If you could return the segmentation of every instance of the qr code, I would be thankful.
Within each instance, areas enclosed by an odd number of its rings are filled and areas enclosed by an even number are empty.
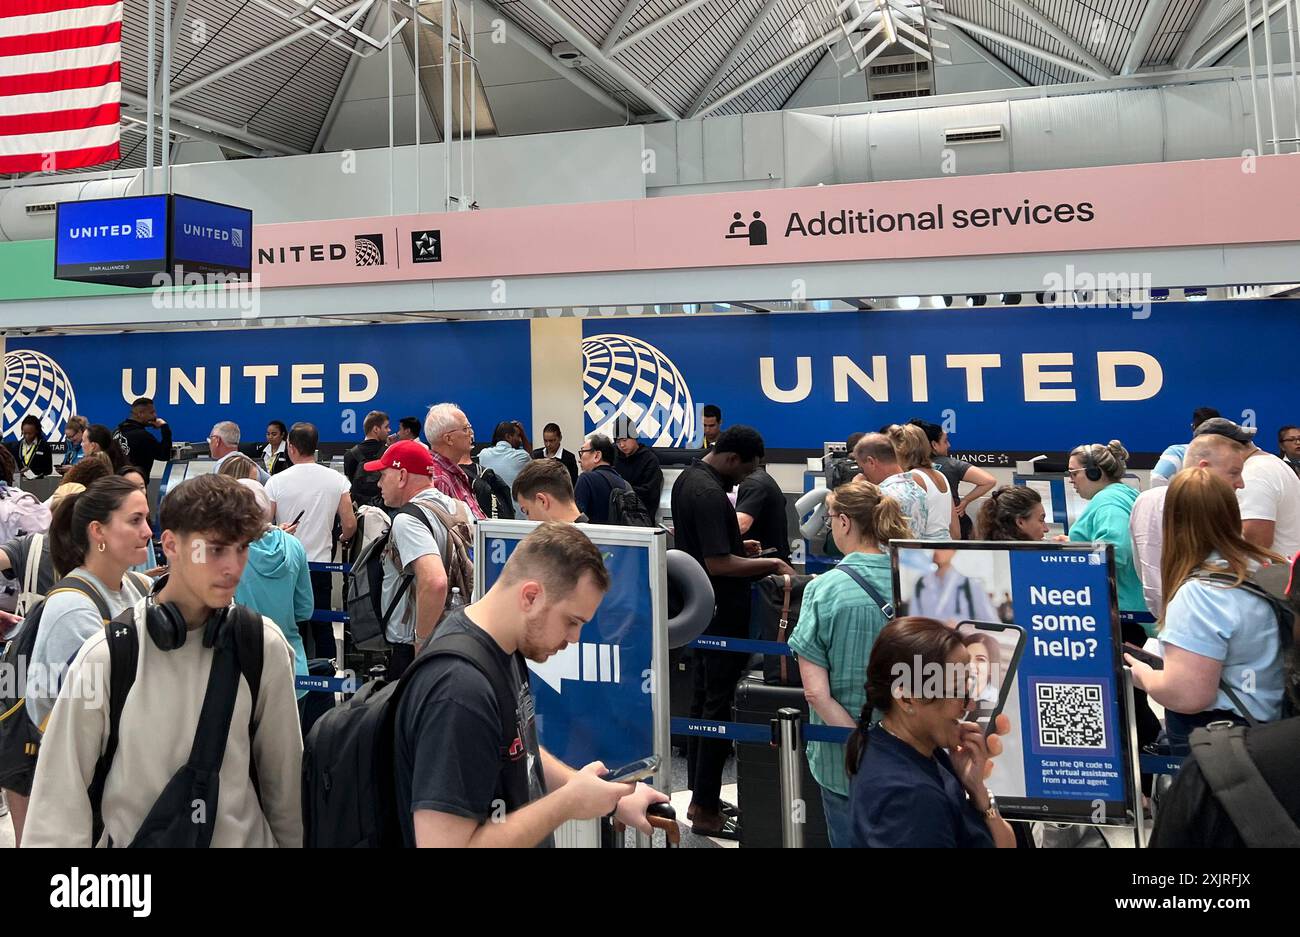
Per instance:
[[[1038,683],[1036,687],[1038,718],[1039,744],[1044,747],[1107,749],[1102,692],[1098,684]]]

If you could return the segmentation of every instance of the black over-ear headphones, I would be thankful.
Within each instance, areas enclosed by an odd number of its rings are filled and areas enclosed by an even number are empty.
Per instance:
[[[170,651],[182,647],[185,643],[189,629],[180,610],[171,602],[158,603],[155,598],[168,579],[165,575],[157,581],[146,602],[145,619],[147,630],[154,644],[162,651]],[[203,628],[202,645],[207,648],[215,647],[223,635],[231,606],[212,611]]]
[[[1103,477],[1103,472],[1096,462],[1093,456],[1093,444],[1086,447],[1085,465],[1084,472],[1087,479],[1094,482],[1100,481]]]

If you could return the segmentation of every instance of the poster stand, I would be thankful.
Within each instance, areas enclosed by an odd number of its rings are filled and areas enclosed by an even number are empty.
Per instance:
[[[648,594],[649,617],[636,616],[622,632],[622,643],[616,648],[612,644],[619,639],[601,628],[600,611],[583,630],[581,647],[571,645],[576,678],[564,677],[581,686],[586,701],[599,696],[598,710],[589,705],[577,713],[594,738],[603,721],[616,731],[629,729],[628,715],[647,694],[650,702],[641,715],[632,717],[631,732],[638,737],[630,742],[638,753],[627,760],[658,754],[661,766],[650,781],[658,790],[670,790],[672,775],[670,729],[666,531],[656,528],[579,524],[578,528],[606,555],[607,566],[611,568],[611,586],[600,608],[613,604],[629,606]],[[535,522],[514,520],[483,520],[475,526],[474,561],[475,578],[474,601],[480,598],[500,573],[512,549],[539,525]],[[550,692],[538,693],[539,683],[549,682],[531,662],[530,670],[543,744],[556,753],[557,741],[546,739],[546,715],[560,716],[564,695]],[[600,846],[599,821],[582,824],[565,824],[556,834],[556,845]],[[598,758],[613,769],[609,756],[584,743],[568,759],[576,768]],[[618,725],[601,714],[618,714],[624,721]],[[649,846],[650,838],[638,833],[638,846]],[[611,562],[615,552],[622,553],[623,562]],[[644,571],[644,581],[633,570]],[[616,669],[610,666],[611,659],[618,662]]]

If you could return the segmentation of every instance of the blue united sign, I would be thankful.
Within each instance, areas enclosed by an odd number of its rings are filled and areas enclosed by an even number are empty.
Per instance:
[[[1187,443],[1192,410],[1210,405],[1236,421],[1260,427],[1262,439],[1297,417],[1289,383],[1278,376],[1290,373],[1297,328],[1276,300],[1158,304],[1138,318],[1132,309],[1013,307],[817,313],[738,317],[734,314],[654,317],[589,318],[583,326],[585,416],[589,430],[607,432],[618,416],[630,416],[649,445],[689,447],[700,446],[699,411],[706,403],[721,406],[725,424],[748,424],[760,430],[769,449],[820,449],[823,443],[918,416],[947,426],[954,450],[980,464],[1011,467],[1016,459],[1068,451],[1081,444],[1120,439],[1132,453],[1158,454],[1172,443]],[[1224,361],[1249,361],[1249,368],[1227,368]]]
[[[529,326],[524,320],[319,328],[268,328],[11,339],[5,353],[7,391],[13,378],[13,396],[5,398],[4,431],[15,432],[22,416],[30,412],[46,419],[47,430],[60,426],[72,403],[93,422],[116,425],[135,396],[151,396],[178,439],[203,440],[218,420],[232,420],[241,425],[247,441],[259,440],[269,419],[313,422],[326,443],[358,438],[365,413],[375,408],[388,412],[393,420],[410,414],[422,418],[431,404],[449,399],[460,405],[481,437],[503,419],[527,419],[532,410]]]
[[[251,272],[252,214],[250,210],[180,195],[158,195],[60,203],[57,208],[56,225],[55,278],[127,286],[180,285],[186,273],[245,277]]]
[[[175,194],[172,198],[171,226],[171,262],[178,271],[204,273],[247,274],[251,272],[252,240],[252,214],[250,210]]]
[[[133,198],[106,199],[61,203],[57,206],[56,225],[55,278],[128,285],[147,285],[155,274],[167,272],[168,267],[167,244],[168,198],[164,195]]]

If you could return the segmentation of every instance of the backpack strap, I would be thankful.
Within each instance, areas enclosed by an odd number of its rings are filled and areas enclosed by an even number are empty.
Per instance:
[[[969,578],[965,578],[960,588],[967,600],[968,606],[968,613],[971,619],[975,619],[976,615],[974,607],[972,591]]]
[[[832,568],[836,570],[843,571],[856,581],[859,586],[875,601],[887,621],[892,621],[895,617],[896,612],[892,602],[888,601],[865,577],[845,563],[841,563]],[[918,594],[920,587],[918,583]]]
[[[30,595],[37,594],[40,567],[43,556],[46,535],[42,533],[36,533],[31,536],[29,543],[29,550],[23,578],[22,589],[23,593]]]
[[[386,635],[386,628],[396,608],[405,594],[413,584],[415,577],[414,573],[405,573],[387,609],[381,613],[380,625]],[[428,513],[415,504],[409,502],[397,511],[393,519],[394,524],[397,516],[404,515],[418,519],[428,529],[436,544],[436,533]],[[388,536],[390,547],[392,538],[392,528],[391,523]],[[450,530],[447,530],[448,540],[450,540]]]
[[[139,657],[138,632],[135,626],[134,608],[129,608],[106,625],[110,657],[109,692],[109,734],[104,750],[97,761],[88,793],[92,815],[92,845],[98,842],[103,832],[102,803],[105,783],[118,746],[121,715],[127,697],[135,681]]]
[[[251,698],[248,732],[249,740],[249,773],[251,782],[260,806],[262,802],[254,743],[257,727],[257,711],[264,660],[264,640],[262,616],[252,609],[236,604],[229,613],[235,617],[232,626],[235,630],[235,645],[240,671],[248,684]]]
[[[1300,829],[1279,801],[1251,756],[1246,744],[1247,728],[1239,726],[1196,729],[1190,739],[1192,753],[1209,788],[1232,822],[1247,848],[1277,847],[1300,848]]]
[[[58,592],[74,591],[81,594],[90,599],[94,605],[102,620],[107,624],[112,617],[105,599],[97,587],[87,580],[74,574],[70,574],[54,584],[46,595],[47,599]]]

